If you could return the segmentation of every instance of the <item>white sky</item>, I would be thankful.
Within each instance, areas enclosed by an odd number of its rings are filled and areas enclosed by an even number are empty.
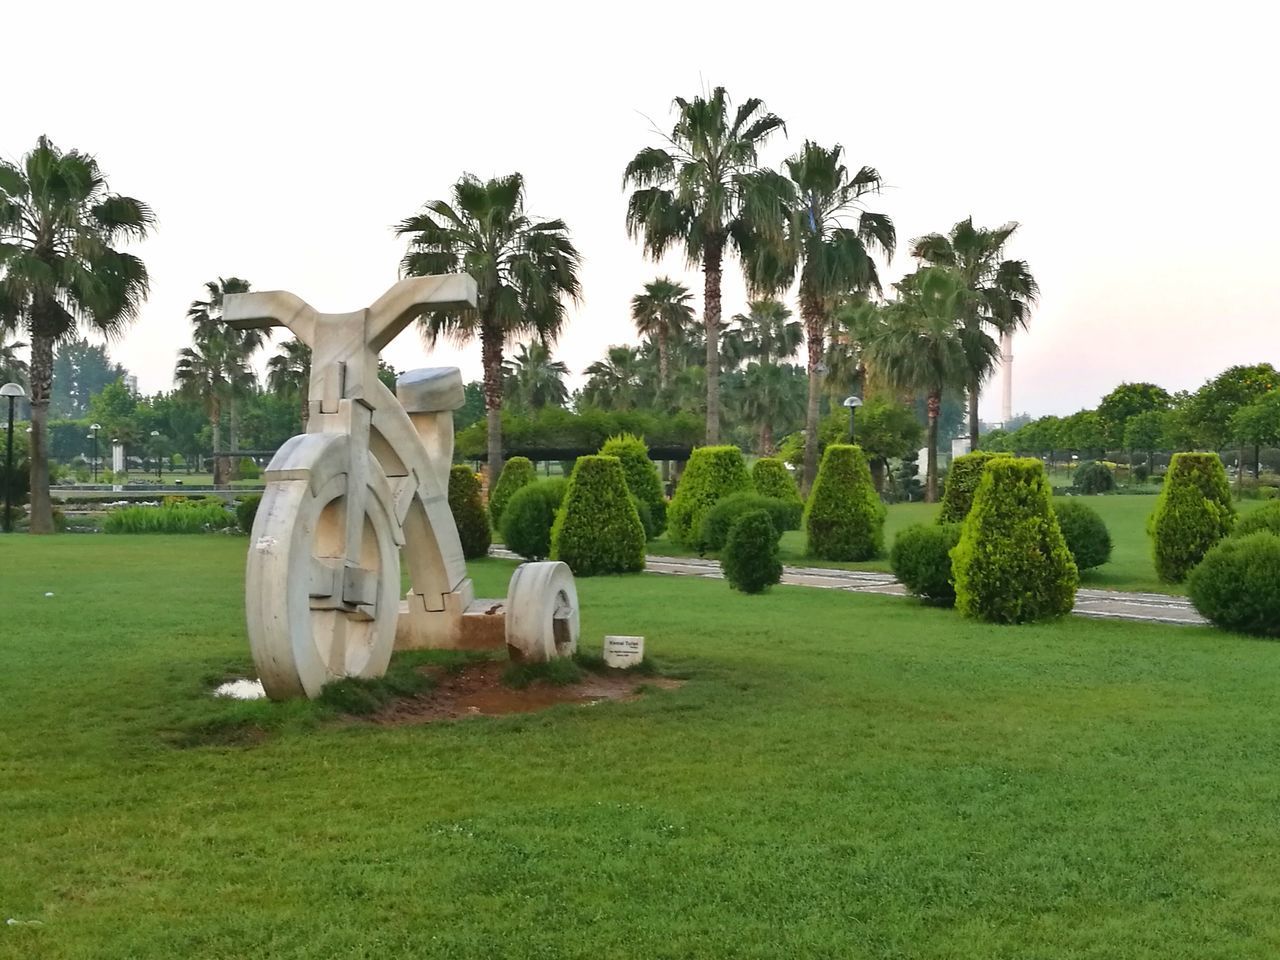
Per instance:
[[[787,122],[789,139],[772,141],[764,159],[774,165],[807,138],[845,144],[850,165],[873,164],[891,187],[876,203],[896,221],[901,244],[971,214],[983,225],[1017,219],[1024,225],[1010,254],[1028,260],[1043,289],[1042,304],[1016,347],[1015,409],[1036,414],[1073,412],[1124,379],[1150,379],[1172,389],[1193,387],[1231,363],[1280,361],[1277,105],[1280,71],[1274,47],[1280,16],[1274,3],[820,3],[556,3],[138,3],[12,4],[3,17],[4,69],[14,89],[0,112],[0,154],[16,160],[41,134],[97,154],[115,190],[147,200],[159,215],[159,230],[139,248],[152,273],[152,293],[137,325],[113,351],[149,392],[170,387],[175,353],[187,340],[186,305],[217,275],[246,277],[259,289],[290,289],[323,310],[350,310],[372,302],[395,278],[402,245],[388,228],[469,171],[485,177],[518,169],[527,176],[532,214],[565,218],[585,259],[584,298],[557,350],[576,375],[609,344],[632,341],[628,299],[659,271],[680,275],[701,298],[701,278],[676,259],[654,266],[625,235],[621,171],[636,149],[654,142],[646,116],[668,129],[670,99],[722,83],[737,100],[758,95]],[[385,351],[397,368],[454,363],[478,377],[479,349],[441,348],[430,360],[412,332]],[[742,283],[733,266],[726,271],[725,316],[743,308]],[[895,280],[914,266],[902,253],[882,273]],[[983,402],[983,416],[996,419],[999,392],[994,383]]]

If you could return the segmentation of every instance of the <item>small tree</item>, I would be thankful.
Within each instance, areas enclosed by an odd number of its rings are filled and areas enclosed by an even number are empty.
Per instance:
[[[868,466],[860,448],[854,445],[834,444],[827,447],[804,515],[809,554],[826,560],[859,561],[877,557],[883,550],[883,525],[887,510],[875,491]]]
[[[642,438],[628,433],[623,433],[609,438],[601,448],[600,455],[617,457],[621,462],[627,486],[632,495],[647,505],[652,523],[652,533],[654,537],[661,535],[666,526],[667,503],[663,493],[662,484],[655,464],[649,459],[647,446]]]
[[[1031,622],[1064,615],[1072,610],[1079,575],[1051,506],[1051,490],[1041,462],[1035,459],[998,458],[987,463],[958,543],[951,555],[957,607],[967,617],[997,623]]]
[[[705,514],[719,499],[734,493],[751,491],[752,485],[741,451],[736,446],[713,446],[694,449],[668,510],[668,527],[671,540],[679,546],[695,548]]]
[[[1161,579],[1170,583],[1181,583],[1210,549],[1231,532],[1236,516],[1224,467],[1216,453],[1181,453],[1174,455],[1149,524],[1152,537],[1156,572]]]
[[[761,457],[753,466],[751,474],[755,491],[760,495],[802,505],[797,485],[781,459],[772,457]]]
[[[489,498],[489,512],[494,529],[500,529],[503,511],[513,495],[524,486],[536,480],[536,471],[533,463],[528,458],[517,456],[510,459],[505,463],[497,483],[491,491]]]
[[[491,542],[491,532],[489,520],[482,501],[480,477],[466,465],[456,465],[451,468],[448,493],[449,505],[456,523],[465,559],[475,559],[487,555]]]
[[[622,464],[617,457],[595,455],[578,458],[551,534],[551,559],[565,561],[577,576],[634,572],[642,571],[645,560],[645,531],[626,485]]]
[[[760,510],[746,513],[737,520],[730,529],[721,562],[722,570],[731,587],[745,593],[759,593],[780,581],[782,572],[778,546],[778,534],[767,512]]]
[[[560,506],[567,491],[568,481],[560,476],[525,485],[514,493],[503,512],[501,530],[505,546],[528,560],[541,560],[550,556],[551,532]]]
[[[972,505],[973,496],[980,482],[984,468],[989,461],[1002,454],[982,450],[956,457],[949,468],[945,481],[942,505],[938,518],[939,524],[960,523],[967,517]]]

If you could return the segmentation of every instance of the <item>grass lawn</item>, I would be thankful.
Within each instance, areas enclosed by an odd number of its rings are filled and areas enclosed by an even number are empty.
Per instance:
[[[604,632],[643,633],[659,665],[690,680],[682,690],[651,692],[637,702],[397,729],[334,719],[313,704],[228,703],[207,697],[210,682],[250,667],[241,618],[243,537],[70,537],[0,539],[4,628],[0,649],[0,918],[39,919],[43,926],[0,926],[0,958],[695,958],[1274,958],[1280,948],[1280,740],[1280,646],[1209,630],[1074,619],[1036,627],[990,628],[900,599],[783,586],[760,598],[735,595],[721,582],[648,576],[580,581],[585,644],[597,647]],[[481,595],[502,595],[512,564],[492,560],[472,566]]]
[[[1099,589],[1185,594],[1185,586],[1164,583],[1157,579],[1151,554],[1151,542],[1146,530],[1147,519],[1156,506],[1156,497],[1139,495],[1110,495],[1085,498],[1085,502],[1101,515],[1111,534],[1114,546],[1111,561],[1102,567],[1087,571],[1082,576],[1082,586]],[[787,564],[832,567],[890,572],[887,556],[861,563],[841,563],[817,560],[806,556],[806,540],[802,531],[789,531],[782,534],[781,547],[782,561]],[[889,505],[885,527],[886,554],[898,532],[913,523],[934,523],[939,506],[920,503],[902,503]],[[697,553],[675,546],[664,536],[648,545],[650,554],[681,556],[693,556]],[[1242,516],[1262,506],[1265,500],[1237,501],[1236,505]]]

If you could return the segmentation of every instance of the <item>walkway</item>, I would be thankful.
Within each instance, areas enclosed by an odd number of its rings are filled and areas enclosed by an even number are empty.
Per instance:
[[[1185,597],[1146,593],[1132,593],[1091,589],[1079,589],[1073,614],[1087,617],[1184,625],[1202,625],[1206,622]],[[810,567],[785,566],[782,579],[783,584],[905,597],[908,591],[889,573]],[[722,579],[719,562],[707,559],[647,556],[645,572],[657,574]],[[493,548],[493,555],[510,559],[521,559],[503,548]]]

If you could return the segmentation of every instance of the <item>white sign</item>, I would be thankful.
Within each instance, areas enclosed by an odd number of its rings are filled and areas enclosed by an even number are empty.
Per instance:
[[[636,636],[605,636],[603,654],[605,663],[608,667],[626,669],[637,665],[642,662],[644,654],[644,638]]]

